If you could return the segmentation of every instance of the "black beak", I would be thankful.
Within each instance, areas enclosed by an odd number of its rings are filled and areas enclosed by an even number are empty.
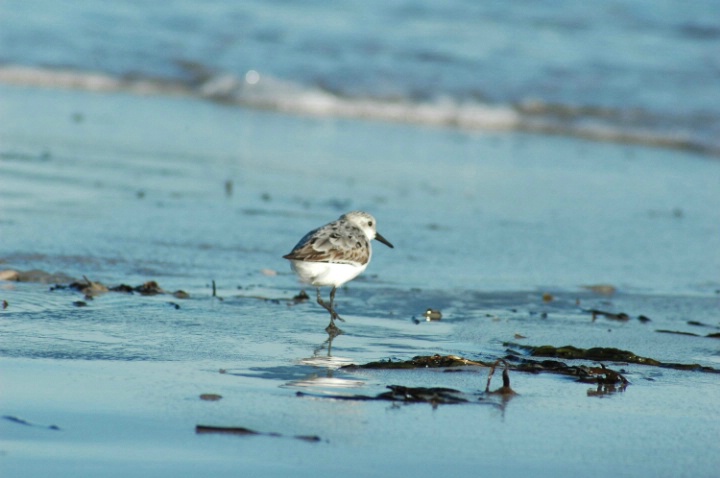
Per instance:
[[[386,239],[379,233],[376,233],[376,235],[375,239],[382,243],[391,248],[394,248],[394,246]]]

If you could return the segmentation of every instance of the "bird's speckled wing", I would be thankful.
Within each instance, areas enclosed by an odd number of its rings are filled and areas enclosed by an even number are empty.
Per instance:
[[[290,260],[297,260],[311,262],[350,263],[365,264],[369,262],[371,253],[370,244],[366,236],[361,230],[345,221],[335,221],[309,233],[301,239],[291,252],[283,257]]]

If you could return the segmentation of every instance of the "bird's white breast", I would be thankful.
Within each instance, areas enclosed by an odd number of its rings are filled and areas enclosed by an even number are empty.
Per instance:
[[[338,287],[356,277],[365,270],[368,264],[356,264],[317,262],[291,260],[291,266],[302,282],[310,284],[316,287],[323,286],[329,286]]]

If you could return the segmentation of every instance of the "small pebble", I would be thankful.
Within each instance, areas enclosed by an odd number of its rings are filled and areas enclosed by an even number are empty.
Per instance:
[[[442,316],[442,314],[440,310],[428,308],[424,314],[426,321],[430,321],[441,320]]]
[[[223,398],[221,395],[217,394],[209,393],[204,393],[206,394],[201,394],[199,398],[202,400],[207,401],[218,401]]]

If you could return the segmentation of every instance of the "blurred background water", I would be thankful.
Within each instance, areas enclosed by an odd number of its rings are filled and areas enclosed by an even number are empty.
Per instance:
[[[587,3],[569,1],[486,1],[379,0],[326,2],[195,0],[88,2],[3,0],[0,4],[0,80],[6,83],[60,85],[93,90],[129,89],[149,94],[182,93],[234,104],[312,115],[358,117],[476,129],[512,129],[672,147],[720,155],[720,4],[715,1],[621,0]]]

